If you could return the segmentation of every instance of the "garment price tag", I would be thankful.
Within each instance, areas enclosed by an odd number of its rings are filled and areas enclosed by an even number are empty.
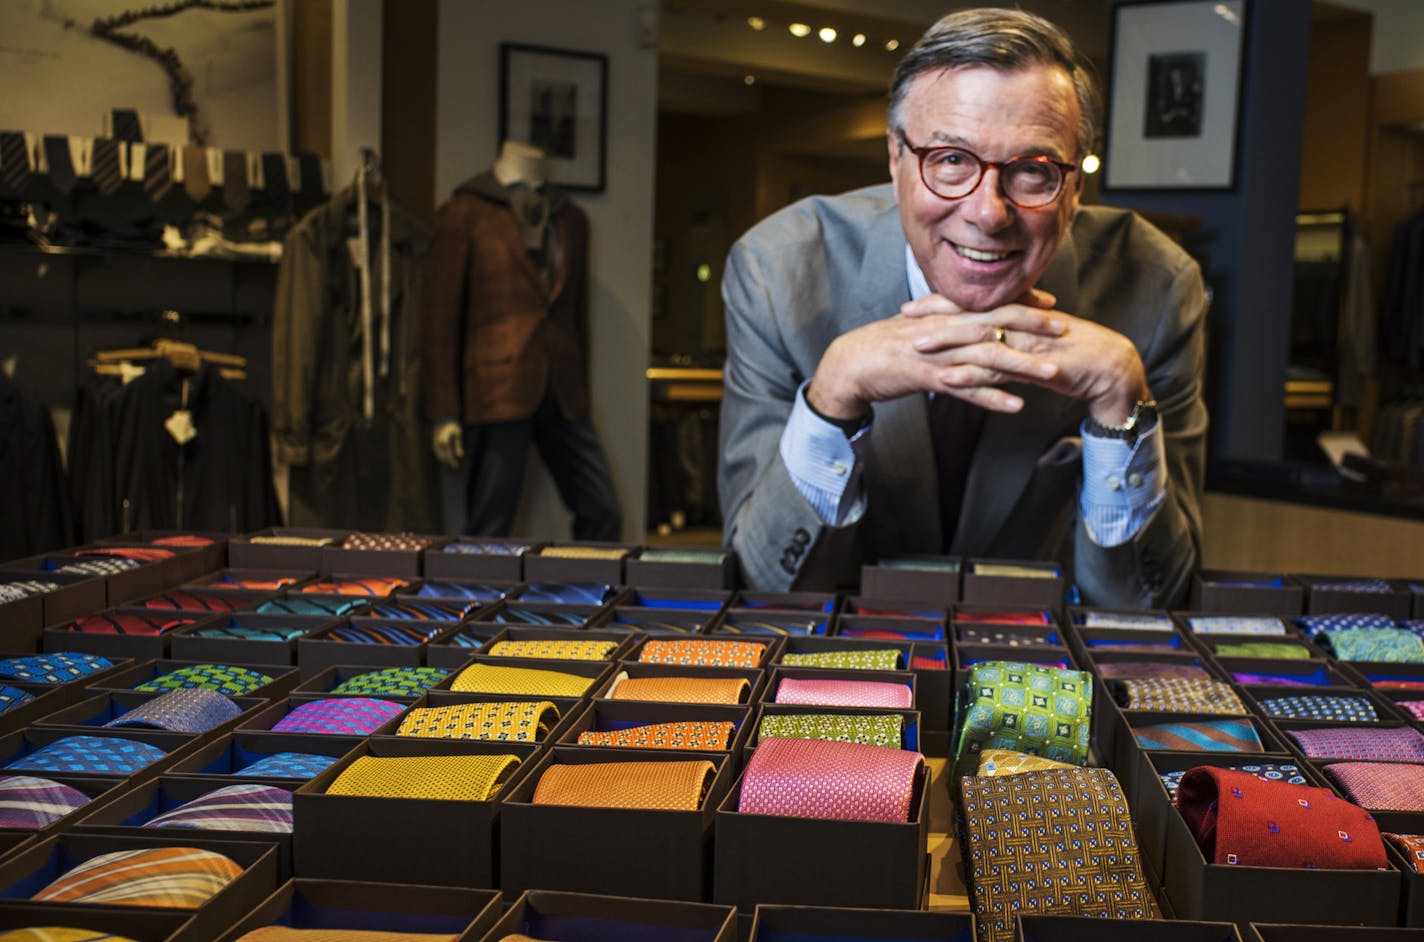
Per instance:
[[[194,439],[197,433],[192,420],[192,413],[184,408],[175,411],[165,420],[164,427],[176,442],[181,445],[185,444]]]

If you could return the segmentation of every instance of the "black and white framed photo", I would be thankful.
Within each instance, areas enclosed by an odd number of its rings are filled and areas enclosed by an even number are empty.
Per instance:
[[[1118,5],[1114,11],[1111,95],[1107,127],[1104,189],[1111,190],[1152,189],[1229,189],[1234,187],[1240,80],[1246,21],[1246,0],[1151,0]]]
[[[601,54],[508,43],[501,44],[500,140],[517,140],[537,146],[545,152],[548,178],[564,189],[597,192],[604,191],[607,111],[607,56]]]

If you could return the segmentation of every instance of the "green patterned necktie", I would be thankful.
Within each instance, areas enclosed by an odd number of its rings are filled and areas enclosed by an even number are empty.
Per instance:
[[[900,664],[900,651],[893,649],[874,649],[842,650],[796,653],[786,653],[782,658],[782,664],[789,666],[865,670],[896,670]]]
[[[1087,763],[1093,694],[1091,674],[1081,671],[1006,661],[989,661],[971,666],[961,689],[957,728],[954,775],[973,775],[978,765],[978,753],[985,748],[1009,749],[1079,766]]]
[[[246,695],[272,683],[273,677],[251,669],[235,666],[212,664],[197,664],[179,668],[138,685],[134,689],[140,691],[168,691],[192,688],[209,689],[230,697]]]
[[[1306,648],[1296,644],[1281,642],[1242,642],[1238,643],[1219,643],[1214,647],[1218,657],[1250,657],[1276,659],[1296,659],[1307,660],[1311,658],[1311,652]]]
[[[773,738],[791,738],[848,742],[902,748],[901,716],[893,714],[880,715],[848,714],[768,714],[763,717],[758,730],[758,741]]]
[[[442,669],[427,667],[400,667],[379,669],[347,678],[334,687],[330,693],[339,694],[382,695],[404,697],[420,696],[444,679],[448,672]]]

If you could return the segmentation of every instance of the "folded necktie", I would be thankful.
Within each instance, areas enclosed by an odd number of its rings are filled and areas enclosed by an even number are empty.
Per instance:
[[[234,777],[255,778],[286,778],[306,780],[314,777],[336,762],[339,756],[288,752],[281,752],[268,755],[242,768],[231,773]]]
[[[524,554],[532,548],[526,544],[491,541],[487,542],[455,541],[441,547],[441,552],[448,552],[481,555],[512,556]]]
[[[587,616],[577,611],[570,612],[506,605],[495,610],[488,618],[492,623],[503,624],[585,627],[588,620]]]
[[[307,702],[295,707],[272,727],[273,732],[301,732],[331,735],[366,735],[372,733],[405,709],[401,704],[383,700],[361,697],[342,697]]]
[[[211,690],[229,696],[244,696],[274,682],[274,678],[262,672],[239,666],[211,664],[197,664],[183,666],[139,684],[133,689],[140,691],[168,691],[195,688]]]
[[[1123,629],[1168,632],[1173,631],[1173,624],[1170,616],[1141,613],[1110,612],[1090,610],[1083,613],[1083,628],[1092,628]]]
[[[0,685],[0,714],[14,708],[33,701],[35,697],[28,692],[6,685]]]
[[[174,732],[199,733],[206,732],[241,716],[241,708],[223,695],[209,689],[194,688],[170,691],[143,703],[103,725],[109,727],[146,728],[167,730]]]
[[[454,678],[450,690],[460,692],[547,696],[556,697],[580,697],[594,683],[594,678],[576,674],[528,668],[505,667],[487,664],[473,664]]]
[[[176,534],[170,536],[166,536],[148,541],[155,546],[173,546],[189,548],[201,547],[213,545],[214,539],[196,534]]]
[[[1249,721],[1242,719],[1157,724],[1135,727],[1133,731],[1136,741],[1141,748],[1177,751],[1264,752],[1258,735]]]
[[[700,809],[715,776],[716,768],[709,760],[687,761],[635,761],[585,764],[557,763],[549,765],[541,776],[531,800],[533,804],[543,804],[663,810],[694,811]]]
[[[14,580],[0,583],[0,603],[14,601],[34,595],[46,593],[60,588],[58,583],[36,580]]]
[[[433,540],[408,534],[351,533],[341,544],[341,549],[356,550],[417,552],[432,546]]]
[[[137,560],[121,558],[104,558],[102,559],[87,559],[77,560],[58,566],[55,571],[61,573],[78,575],[105,576],[122,572],[139,567],[141,563]]]
[[[163,758],[166,754],[161,748],[138,740],[78,735],[65,737],[5,764],[5,769],[45,772],[84,772],[115,775],[128,775]]]
[[[1398,628],[1357,628],[1345,630],[1332,630],[1324,632],[1323,638],[1339,660],[1396,663],[1424,663],[1424,639],[1409,630]]]
[[[962,611],[956,613],[955,619],[956,623],[968,623],[1014,625],[1053,625],[1052,613],[1045,611],[1011,611],[975,612]]]
[[[89,796],[70,786],[44,778],[19,775],[0,776],[0,828],[8,828],[34,830],[45,827],[91,801]]]
[[[1284,642],[1242,642],[1240,643],[1219,643],[1214,647],[1218,657],[1247,657],[1280,659],[1307,660],[1312,657],[1309,649],[1300,645]]]
[[[767,646],[759,642],[743,641],[724,641],[704,639],[654,639],[646,640],[640,652],[639,661],[643,663],[658,663],[685,666],[709,666],[753,669],[759,666],[767,650]]]
[[[170,558],[174,555],[171,550],[151,547],[94,547],[76,551],[75,556],[90,556],[107,557],[127,559],[142,562],[151,562]]]
[[[1298,616],[1295,621],[1310,637],[1318,637],[1328,631],[1339,631],[1357,629],[1392,629],[1396,627],[1394,620],[1390,616],[1379,613],[1356,612],[1358,613],[1336,613]]]
[[[782,678],[777,686],[774,702],[801,705],[908,709],[912,707],[913,693],[907,684],[872,681],[796,678]]]
[[[817,628],[825,623],[817,620],[803,620],[785,617],[775,619],[738,617],[740,618],[729,618],[718,627],[717,632],[736,634],[783,635],[781,636],[802,635],[810,636],[817,633]]]
[[[1365,697],[1355,696],[1293,695],[1263,698],[1259,700],[1262,711],[1267,717],[1278,718],[1309,719],[1348,722],[1378,722],[1379,718],[1372,704]]]
[[[1410,727],[1371,728],[1367,727],[1336,727],[1286,731],[1297,743],[1306,756],[1355,760],[1424,761],[1424,736]]]
[[[1424,700],[1409,700],[1407,701],[1397,701],[1395,705],[1405,710],[1416,720],[1424,721]]]
[[[229,624],[197,628],[191,633],[195,637],[228,638],[249,641],[267,641],[284,642],[293,640],[303,635],[309,628],[295,626],[287,627],[275,625],[258,627],[238,624]]]
[[[223,831],[236,831],[291,834],[293,829],[292,793],[288,790],[257,784],[239,784],[219,788],[151,819],[142,826],[150,828],[168,827]]]
[[[1307,674],[1280,674],[1234,671],[1230,674],[1236,682],[1244,685],[1267,686],[1329,686],[1332,682],[1325,672],[1324,667]]]
[[[977,753],[984,748],[1003,748],[1042,756],[1073,765],[1084,765],[1087,761],[1093,699],[1091,675],[1086,672],[1004,661],[992,661],[971,666],[961,689],[955,744],[955,775],[971,775],[978,764]]]
[[[563,545],[565,546],[549,546],[542,549],[539,555],[547,557],[579,559],[621,560],[629,555],[629,550],[625,548],[618,548]]]
[[[687,703],[735,704],[745,702],[750,694],[750,683],[744,678],[653,676],[648,677],[624,678],[616,681],[607,693],[608,699]]]
[[[314,582],[301,587],[297,591],[303,594],[326,594],[360,596],[386,596],[409,586],[409,581],[397,578],[372,576],[357,578]]]
[[[1012,563],[997,563],[975,562],[972,567],[972,571],[975,575],[999,577],[1020,578],[1049,579],[1056,578],[1060,573],[1056,566],[1035,567]]]
[[[1393,587],[1385,580],[1377,578],[1360,578],[1310,582],[1311,588],[1315,590],[1351,592],[1379,594],[1394,592]]]
[[[306,929],[277,926],[268,926],[245,933],[236,942],[450,942],[454,937],[448,933],[440,934],[393,932],[376,930],[330,929]]]
[[[1309,784],[1296,765],[1289,763],[1259,763],[1235,766],[1230,766],[1235,770],[1251,774],[1263,779],[1303,785]],[[1180,782],[1187,770],[1178,770],[1164,773],[1159,776],[1167,793],[1169,800],[1175,805]]]
[[[193,617],[174,612],[165,614],[114,613],[83,616],[68,625],[66,630],[85,633],[148,636],[156,636],[195,622]]]
[[[556,705],[548,701],[504,701],[455,704],[445,706],[415,708],[403,719],[397,731],[398,736],[434,738],[537,742],[544,739],[560,718]]]
[[[176,590],[146,598],[138,603],[139,607],[164,610],[227,612],[233,611],[243,603],[243,598],[219,593],[204,593]]]
[[[758,728],[758,741],[774,738],[796,738],[848,742],[894,748],[902,748],[902,717],[896,714],[765,714]]]
[[[1113,661],[1101,663],[1097,666],[1099,675],[1103,679],[1145,678],[1210,679],[1212,675],[1198,664],[1160,661],[1137,661]]]
[[[1152,677],[1148,678],[1128,678],[1111,681],[1116,701],[1127,709],[1216,714],[1244,714],[1248,712],[1231,686],[1225,682],[1209,678]]]
[[[1382,837],[1394,844],[1407,861],[1411,864],[1416,874],[1424,874],[1424,836],[1418,835],[1411,835],[1382,832]]]
[[[645,562],[707,564],[720,564],[726,557],[728,551],[721,549],[708,549],[692,547],[680,548],[658,547],[647,547],[640,552],[639,559]]]
[[[819,740],[774,738],[761,740],[748,763],[742,779],[738,811],[743,813],[839,820],[909,822],[923,758],[918,752],[886,747]]]
[[[783,665],[846,669],[873,670],[896,670],[900,665],[900,650],[892,649],[862,649],[827,651],[797,653],[789,652],[782,656]]]
[[[260,545],[319,547],[333,545],[336,541],[331,537],[304,537],[292,535],[267,535],[249,537],[248,542]]]
[[[373,797],[470,801],[487,801],[494,797],[518,768],[521,759],[514,755],[470,755],[395,757],[377,757],[368,755],[359,757],[340,773],[327,789],[325,794]]]
[[[424,602],[396,601],[394,602],[376,602],[371,605],[370,613],[372,617],[422,621],[429,620],[447,622],[459,621],[475,607],[468,604],[448,602]]]
[[[63,927],[41,927],[0,931],[0,942],[135,942],[131,939],[97,930],[79,929]]]
[[[1365,810],[1338,797],[1328,789],[1266,780],[1245,772],[1206,766],[1190,769],[1178,785],[1177,807],[1208,862],[1229,865],[1326,869],[1388,869],[1388,861],[1374,820]]]
[[[0,679],[52,684],[63,683],[112,667],[113,663],[106,658],[96,655],[79,652],[57,652],[9,659],[0,662]]]
[[[415,594],[420,597],[431,598],[466,599],[483,602],[500,600],[506,597],[506,591],[496,585],[480,583],[470,583],[446,581],[426,581]]]
[[[1346,762],[1326,765],[1323,770],[1336,781],[1347,796],[1365,808],[1376,811],[1392,811],[1415,812],[1424,811],[1424,765],[1387,762]]]
[[[1220,635],[1224,634],[1237,635],[1288,635],[1287,626],[1279,618],[1266,616],[1216,615],[1192,616],[1187,619],[1192,631],[1198,634]]]
[[[737,728],[731,721],[678,721],[649,724],[605,731],[589,730],[581,733],[577,741],[579,745],[590,745],[635,748],[708,750],[728,750]]]
[[[338,598],[303,598],[299,596],[291,596],[262,603],[256,610],[259,614],[325,615],[338,616],[348,614],[362,607],[362,602],[356,599]]]
[[[395,625],[363,624],[352,623],[332,628],[323,636],[323,640],[363,644],[380,644],[402,646],[416,646],[425,643],[449,626],[439,623],[428,625],[404,624]]]
[[[987,626],[965,625],[957,629],[959,640],[964,643],[989,644],[1011,647],[1041,647],[1058,645],[1058,637],[1056,633],[1026,633],[1026,629],[1015,630],[1011,627],[1001,628]]]
[[[190,847],[164,847],[148,849],[120,851],[98,855],[76,866],[31,898],[40,901],[198,909],[242,873],[243,868],[222,854]]]
[[[979,766],[974,775],[979,776],[998,776],[1019,774],[1050,769],[1072,769],[1077,767],[1068,764],[1011,750],[997,749],[982,749],[979,754]]]
[[[347,678],[335,686],[331,692],[337,694],[376,694],[401,697],[416,697],[442,681],[449,672],[439,668],[423,667],[379,669]]]
[[[549,602],[567,604],[600,605],[616,591],[613,585],[601,583],[566,583],[545,582],[529,584],[518,596],[521,602]]]
[[[277,591],[297,584],[301,579],[295,575],[264,577],[242,577],[229,573],[224,573],[209,581],[197,584],[213,590],[256,590]]]
[[[612,640],[590,640],[586,641],[529,639],[525,640],[505,640],[497,642],[488,649],[488,655],[496,657],[518,657],[575,660],[603,660],[609,658],[619,645]]]

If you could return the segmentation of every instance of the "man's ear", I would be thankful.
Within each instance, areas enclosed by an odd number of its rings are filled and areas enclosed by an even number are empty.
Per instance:
[[[899,160],[902,152],[903,144],[892,129],[887,129],[887,135],[888,167],[892,183],[898,184]]]

